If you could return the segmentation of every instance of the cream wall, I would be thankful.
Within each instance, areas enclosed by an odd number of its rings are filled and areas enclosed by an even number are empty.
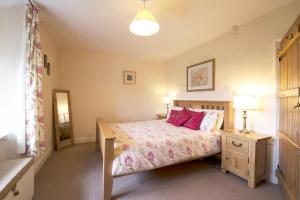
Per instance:
[[[121,122],[141,120],[154,119],[157,112],[162,112],[164,108],[162,101],[162,97],[166,94],[165,71],[165,66],[163,62],[158,62],[143,60],[116,55],[108,54],[100,52],[89,52],[77,50],[61,50],[59,53],[59,85],[61,89],[68,89],[71,93],[71,103],[75,141],[78,142],[90,141],[94,140],[95,134],[95,123],[96,117],[102,117],[109,122]],[[136,85],[124,85],[122,70],[131,70],[136,71],[137,76]]]
[[[58,50],[55,44],[51,38],[48,34],[46,29],[41,22],[40,30],[42,49],[42,55],[46,54],[47,56],[48,62],[50,62],[50,76],[47,75],[47,69],[44,68],[43,81],[43,89],[44,111],[44,120],[45,136],[47,148],[47,152],[42,155],[35,161],[35,172],[36,174],[44,162],[46,160],[53,150],[54,143],[53,123],[52,100],[52,90],[58,87]]]
[[[178,99],[215,100],[233,100],[233,93],[263,96],[264,104],[263,102],[264,110],[250,113],[249,127],[254,131],[272,136],[276,139],[276,124],[277,110],[276,87],[276,70],[275,47],[276,41],[282,37],[300,12],[300,1],[294,2],[240,27],[237,38],[233,37],[233,31],[223,35],[183,54],[175,57],[167,61],[167,81],[168,93],[174,96]],[[215,91],[207,92],[186,92],[186,67],[188,66],[212,58],[216,58],[216,87]],[[242,122],[241,111],[235,111],[235,128],[241,128]],[[273,159],[271,169],[273,173],[277,165],[277,158],[276,147],[274,147],[272,155]],[[275,175],[271,174],[272,179],[275,183]]]

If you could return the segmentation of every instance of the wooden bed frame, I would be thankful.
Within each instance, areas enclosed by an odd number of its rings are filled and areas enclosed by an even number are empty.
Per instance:
[[[96,118],[96,151],[101,151],[103,159],[102,186],[101,184],[102,190],[102,200],[110,200],[112,191],[113,182],[113,178],[116,178],[120,176],[112,176],[112,166],[114,158],[114,141],[116,138],[107,125],[107,123],[101,118]],[[224,130],[233,129],[233,118],[234,114],[232,105],[232,101],[201,101],[179,100],[174,100],[174,106],[190,108],[214,109],[219,110],[224,110],[224,120],[222,128]]]

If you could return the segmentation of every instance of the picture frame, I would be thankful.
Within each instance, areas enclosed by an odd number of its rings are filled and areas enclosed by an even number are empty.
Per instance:
[[[202,91],[211,91],[215,89],[215,58],[208,60],[187,67],[187,92]]]
[[[136,84],[136,72],[134,71],[123,71],[123,84],[132,84],[130,85]]]

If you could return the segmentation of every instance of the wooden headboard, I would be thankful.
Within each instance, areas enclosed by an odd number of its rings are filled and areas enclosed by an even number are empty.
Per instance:
[[[231,101],[206,101],[188,100],[174,100],[174,106],[190,108],[210,109],[220,110],[224,110],[224,120],[223,125],[221,129],[224,130],[233,129],[234,125],[234,113],[232,103]]]

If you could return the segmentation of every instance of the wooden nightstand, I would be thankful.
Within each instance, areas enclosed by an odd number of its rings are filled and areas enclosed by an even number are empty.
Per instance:
[[[167,114],[157,114],[157,119],[166,119],[167,118]]]
[[[272,138],[269,136],[262,135],[252,132],[248,134],[242,134],[237,130],[231,130],[227,131],[222,131],[222,170],[225,174],[229,171],[247,180],[248,180],[248,186],[251,188],[255,188],[257,183],[262,180],[266,179],[266,159],[267,141]]]

